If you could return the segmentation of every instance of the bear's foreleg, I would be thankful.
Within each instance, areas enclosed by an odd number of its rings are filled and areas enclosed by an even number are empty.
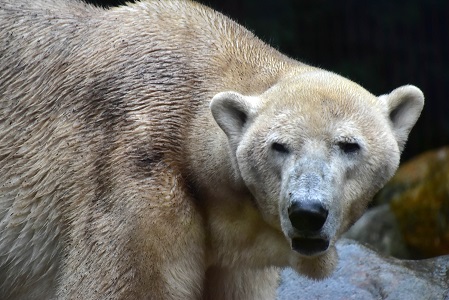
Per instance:
[[[89,204],[79,212],[73,222],[71,237],[67,244],[67,254],[63,262],[63,267],[58,292],[58,299],[201,299],[205,270],[204,263],[204,237],[201,219],[179,177],[165,170],[156,177],[145,178],[140,181],[123,179],[117,181],[117,190],[112,190],[110,198],[100,199],[94,204]],[[101,200],[103,206],[108,203],[106,210],[99,207]]]
[[[279,276],[277,268],[271,267],[256,269],[229,269],[217,267],[212,267],[207,270],[206,276],[204,298],[206,300],[234,300],[267,299],[275,299],[277,285]]]

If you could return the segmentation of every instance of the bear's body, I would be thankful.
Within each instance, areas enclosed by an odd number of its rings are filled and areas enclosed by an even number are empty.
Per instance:
[[[346,228],[359,217],[370,198],[394,174],[405,141],[422,108],[423,96],[417,88],[406,86],[378,99],[357,85],[339,76],[292,60],[266,45],[246,30],[220,14],[193,2],[175,1],[152,1],[106,10],[75,1],[51,0],[3,0],[0,6],[0,296],[7,299],[268,299],[274,297],[277,283],[277,267],[290,266],[309,277],[320,278],[330,274],[336,262],[335,241]]]

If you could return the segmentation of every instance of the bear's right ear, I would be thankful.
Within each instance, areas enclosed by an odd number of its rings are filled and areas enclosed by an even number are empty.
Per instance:
[[[255,115],[258,97],[255,97],[242,95],[236,92],[221,92],[214,96],[210,104],[210,108],[215,121],[228,137],[231,142],[238,142],[242,136],[245,126],[250,119]]]
[[[380,96],[379,98],[385,106],[393,132],[398,143],[401,152],[404,148],[405,143],[412,128],[418,119],[423,108],[424,102],[424,96],[421,90],[414,86],[410,85],[405,85],[394,90],[389,94]]]

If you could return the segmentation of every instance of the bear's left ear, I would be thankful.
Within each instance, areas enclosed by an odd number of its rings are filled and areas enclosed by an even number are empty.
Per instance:
[[[389,94],[380,96],[379,98],[384,104],[391,122],[392,129],[398,143],[400,151],[404,150],[405,143],[412,128],[418,119],[423,108],[424,102],[424,96],[421,90],[414,86],[410,85],[405,85],[394,90]]]
[[[243,133],[246,124],[255,114],[258,101],[258,97],[246,96],[242,95],[236,92],[221,92],[214,96],[210,104],[210,109],[215,120],[228,137],[229,140],[233,143],[238,143]]]

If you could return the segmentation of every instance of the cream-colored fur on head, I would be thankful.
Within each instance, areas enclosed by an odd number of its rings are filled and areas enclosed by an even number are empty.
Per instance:
[[[262,42],[247,30],[222,15],[195,2],[148,0],[108,10],[70,0],[2,0],[0,7],[0,299],[274,299],[279,267],[290,266],[312,279],[329,276],[338,261],[334,242],[362,213],[369,200],[395,172],[408,135],[422,110],[424,95],[414,86],[405,86],[377,98],[358,85],[337,75],[290,59]]]
[[[336,263],[337,256],[334,244],[339,235],[358,219],[371,197],[395,172],[406,137],[419,116],[423,106],[423,95],[416,87],[404,86],[378,99],[355,84],[334,74],[318,70],[313,72],[287,77],[259,96],[246,96],[233,92],[218,93],[211,101],[211,111],[217,123],[227,135],[230,147],[230,154],[245,185],[250,190],[265,221],[283,231],[291,246],[300,253],[290,252],[289,264],[299,272],[314,278],[321,278],[329,275]],[[319,229],[309,233],[294,227],[290,209],[295,202],[313,205],[317,203],[326,209],[325,223]],[[302,247],[301,243],[311,245]],[[310,255],[310,259],[303,256]]]

